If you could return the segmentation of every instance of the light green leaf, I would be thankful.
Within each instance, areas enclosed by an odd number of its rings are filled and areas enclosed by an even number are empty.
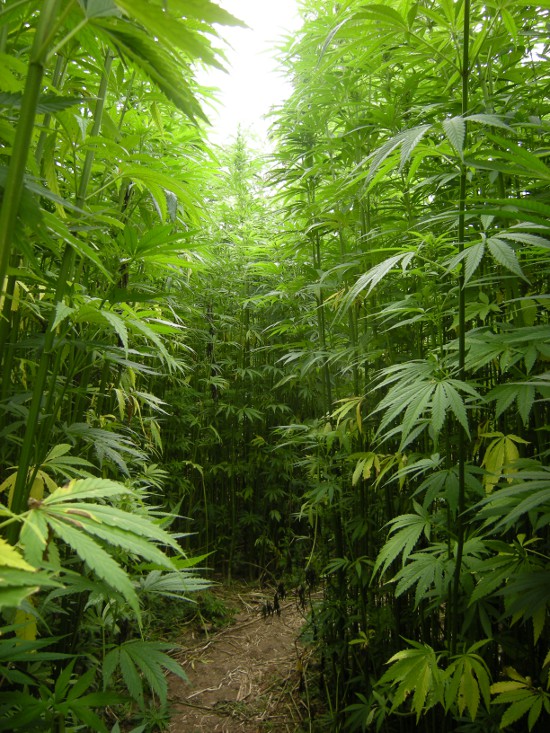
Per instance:
[[[518,411],[526,428],[528,428],[529,418],[535,397],[535,387],[531,385],[516,385],[517,393],[517,398]]]
[[[117,315],[111,311],[103,309],[100,312],[102,316],[113,328],[119,337],[125,352],[127,355],[129,346],[128,341],[128,331],[122,319]]]
[[[447,271],[452,272],[462,260],[465,262],[464,269],[464,274],[465,282],[467,283],[475,273],[483,257],[485,250],[485,243],[482,241],[467,247],[460,253],[456,255],[448,262]]]
[[[466,129],[466,124],[463,117],[454,117],[442,121],[442,125],[445,133],[449,141],[461,158],[463,154]]]
[[[489,114],[485,113],[483,114],[475,114],[469,115],[463,119],[467,121],[477,122],[478,123],[484,125],[502,128],[507,130],[513,133],[513,129],[507,124],[498,116],[494,114]]]
[[[27,562],[24,559],[16,548],[11,545],[4,539],[0,537],[0,565],[3,569],[2,572],[4,572],[5,567],[11,567],[32,572],[36,569]]]
[[[174,537],[149,519],[136,513],[125,511],[109,505],[73,502],[64,511],[82,512],[84,516],[89,515],[97,522],[126,531],[171,547],[180,554],[181,549]]]
[[[80,5],[82,6],[87,18],[115,16],[120,17],[121,14],[114,1],[115,0],[78,0]]]
[[[390,537],[380,551],[373,568],[373,576],[380,570],[381,574],[385,573],[391,563],[400,555],[402,556],[402,564],[403,566],[423,533],[429,540],[431,528],[431,516],[416,502],[412,502],[417,513],[398,516],[390,522]]]
[[[25,556],[31,565],[38,568],[42,564],[48,540],[48,529],[46,520],[43,513],[38,509],[31,509],[28,513],[24,520],[20,535],[20,541],[23,547]]]
[[[95,27],[99,28],[115,48],[122,50],[177,107],[185,114],[192,119],[201,118],[207,121],[203,112],[186,79],[184,63],[177,63],[177,57],[147,34],[129,23],[110,18],[108,19],[97,19],[93,21]]]
[[[487,245],[489,250],[495,261],[525,280],[527,280],[521,268],[514,250],[507,242],[495,236],[493,236],[487,240]]]
[[[65,521],[60,520],[51,515],[47,515],[47,522],[57,536],[73,549],[76,553],[88,566],[90,570],[114,589],[122,594],[138,618],[140,618],[140,611],[138,599],[132,584],[127,574],[101,546],[89,538],[87,534],[79,529],[76,519],[72,527]]]
[[[109,479],[89,478],[90,479],[75,480],[71,481],[67,486],[61,487],[44,499],[43,504],[48,506],[77,499],[113,498],[121,494],[131,494],[132,490],[119,483]]]
[[[443,383],[448,402],[453,413],[464,429],[467,435],[470,435],[466,410],[463,400],[455,388],[447,382]]]
[[[431,412],[432,413],[431,426],[436,436],[439,433],[444,423],[448,402],[448,398],[443,383],[438,383],[433,394]]]
[[[63,301],[59,301],[56,305],[56,311],[55,318],[51,327],[53,331],[57,326],[74,313],[76,312],[76,309],[72,307],[66,305]]]
[[[405,165],[408,161],[412,153],[420,141],[432,126],[430,125],[423,125],[408,131],[403,135],[401,145],[401,156],[400,160],[399,171],[402,171]]]
[[[357,16],[362,16],[366,15],[369,19],[372,19],[406,31],[408,27],[406,20],[398,11],[391,7],[381,4],[370,4],[361,6]]]
[[[500,727],[505,728],[510,726],[518,720],[529,711],[536,699],[534,696],[531,695],[510,705],[501,718]]]

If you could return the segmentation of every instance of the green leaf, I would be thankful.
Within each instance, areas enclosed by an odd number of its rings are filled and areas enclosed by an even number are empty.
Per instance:
[[[485,251],[485,245],[482,241],[481,243],[475,244],[466,248],[465,265],[464,275],[465,283],[467,283],[475,273],[481,262]]]
[[[466,409],[464,403],[457,390],[449,382],[445,382],[443,385],[451,410],[464,429],[467,435],[470,436]]]
[[[130,640],[117,647],[106,655],[106,666],[104,670],[104,685],[108,684],[109,680],[117,666],[120,666],[126,684],[131,695],[139,704],[143,706],[143,687],[141,675],[145,678],[151,690],[159,696],[161,704],[165,704],[167,700],[167,683],[164,670],[167,670],[183,679],[188,680],[184,670],[165,651],[172,648],[171,644],[138,640]]]
[[[513,128],[512,128],[502,120],[498,115],[492,114],[482,113],[484,114],[472,114],[465,117],[465,121],[472,122],[476,122],[480,124],[490,126],[502,128],[507,130],[513,132]]]
[[[463,154],[466,129],[466,124],[463,117],[453,117],[442,121],[442,125],[445,133],[449,141],[461,158],[462,158]]]
[[[448,399],[445,390],[444,384],[438,383],[433,393],[431,411],[432,415],[431,424],[434,433],[437,436],[443,426],[446,414],[446,410],[448,403]]]
[[[20,535],[20,540],[24,550],[25,556],[31,565],[38,568],[42,564],[48,540],[48,529],[46,520],[43,513],[37,510],[30,510],[24,520]]]
[[[391,682],[397,689],[394,694],[392,710],[396,709],[414,692],[411,704],[413,710],[416,714],[417,724],[421,715],[436,704],[442,702],[443,688],[443,672],[439,669],[437,656],[432,648],[425,644],[407,641],[414,648],[401,651],[394,655],[388,662],[391,666],[384,674],[380,680],[380,684]]]
[[[463,251],[456,255],[448,262],[447,271],[451,272],[463,261],[465,262],[464,267],[464,273],[465,283],[467,283],[475,273],[484,256],[485,250],[485,242],[483,241],[468,246]]]
[[[85,499],[113,498],[122,494],[131,494],[132,490],[117,482],[108,479],[90,478],[91,479],[73,480],[67,486],[61,487],[44,499],[43,504],[48,506],[69,501]]]
[[[401,515],[390,521],[390,537],[380,551],[373,568],[373,577],[379,570],[383,575],[391,563],[400,555],[402,556],[402,564],[404,564],[423,533],[429,540],[431,528],[431,518],[427,511],[413,501],[416,514]]]
[[[214,2],[210,0],[170,0],[170,5],[174,13],[179,15],[213,24],[247,27],[245,23],[237,18]]]
[[[58,96],[54,94],[45,94],[40,96],[36,109],[38,114],[47,114],[52,113],[78,105],[82,105],[90,101],[88,98],[80,98]],[[22,93],[18,92],[12,93],[6,93],[0,93],[0,107],[11,108],[15,108],[19,109],[21,107]]]
[[[49,525],[57,536],[73,549],[95,574],[114,589],[122,594],[127,601],[138,618],[140,618],[140,611],[138,599],[129,577],[124,571],[102,547],[88,537],[86,533],[77,528],[77,521],[71,527],[67,522],[48,515],[47,520]]]
[[[158,38],[163,47],[182,51],[192,58],[198,58],[210,64],[219,66],[207,37],[192,30],[192,26],[181,21],[174,13],[172,5],[165,5],[162,10],[149,0],[116,0],[116,4],[129,16],[136,20],[142,26],[146,28],[151,37]]]
[[[357,16],[364,16],[382,23],[386,23],[393,27],[397,27],[405,31],[408,27],[407,22],[399,12],[393,8],[382,4],[368,4],[360,7]]]
[[[127,689],[132,698],[143,708],[144,704],[143,686],[141,678],[131,655],[127,650],[127,643],[120,648],[119,666]]]
[[[514,250],[507,242],[495,236],[493,236],[487,240],[487,246],[491,254],[497,263],[500,264],[515,274],[526,280],[527,280],[521,268]]]
[[[362,275],[350,289],[343,299],[339,310],[339,314],[349,308],[360,294],[361,295],[365,289],[367,297],[376,286],[393,269],[407,256],[408,252],[403,252],[387,259],[377,265]]]
[[[84,11],[87,18],[115,16],[120,17],[120,12],[114,0],[78,0]]]
[[[510,726],[529,711],[534,703],[536,698],[530,695],[529,697],[514,703],[510,705],[501,718],[500,727],[505,728]]]
[[[88,516],[101,524],[114,527],[160,543],[169,546],[179,554],[181,554],[181,549],[176,539],[159,525],[154,523],[149,519],[134,512],[125,511],[112,506],[106,505],[83,503],[75,502],[63,510],[67,513],[74,512],[76,518],[79,511],[84,517]]]
[[[191,119],[201,118],[207,120],[185,77],[185,68],[183,64],[177,62],[175,56],[167,52],[165,48],[139,29],[117,19],[98,19],[93,22],[110,40],[114,47],[122,50],[178,108]]]
[[[111,311],[103,309],[100,312],[102,316],[113,328],[119,337],[127,356],[128,353],[129,346],[128,337],[128,331],[124,322],[120,317]]]
[[[525,427],[527,428],[529,423],[529,418],[535,397],[535,387],[532,385],[517,385],[517,392],[516,396],[518,408],[518,411]]]
[[[72,307],[66,305],[63,301],[59,301],[56,305],[56,312],[54,320],[51,327],[53,331],[57,326],[74,313],[75,313],[76,309]]]

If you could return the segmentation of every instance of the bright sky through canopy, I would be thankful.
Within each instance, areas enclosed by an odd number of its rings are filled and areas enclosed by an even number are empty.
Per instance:
[[[297,8],[297,0],[218,0],[218,4],[246,23],[250,28],[220,27],[220,35],[233,47],[226,50],[229,74],[213,69],[198,74],[200,84],[220,89],[217,95],[218,103],[214,109],[206,107],[205,111],[213,126],[209,133],[210,140],[219,144],[230,141],[236,135],[239,124],[259,137],[261,142],[265,141],[268,126],[268,122],[262,119],[272,106],[283,101],[290,92],[289,86],[277,72],[274,46],[281,37],[297,29],[300,25]]]

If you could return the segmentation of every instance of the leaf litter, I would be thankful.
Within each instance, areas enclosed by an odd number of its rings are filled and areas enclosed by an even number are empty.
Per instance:
[[[280,613],[266,616],[262,610],[266,593],[252,591],[238,594],[233,600],[239,604],[239,610],[232,625],[219,631],[207,634],[198,644],[192,637],[181,642],[183,647],[176,657],[185,670],[189,678],[187,683],[173,676],[169,682],[172,716],[169,730],[173,733],[283,733],[309,729],[309,713],[307,703],[306,669],[311,653],[300,644],[299,637],[306,618],[293,596],[280,605]]]

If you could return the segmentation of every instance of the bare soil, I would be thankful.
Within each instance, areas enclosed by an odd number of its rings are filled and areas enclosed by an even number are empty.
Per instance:
[[[305,620],[294,599],[281,603],[281,614],[264,618],[262,614],[262,597],[268,598],[270,593],[253,592],[240,593],[232,600],[238,602],[239,608],[234,624],[220,631],[202,636],[200,641],[195,637],[183,642],[184,649],[176,656],[189,677],[188,684],[173,676],[170,680],[170,694],[172,713],[170,728],[171,733],[293,733],[309,729],[307,705],[304,701],[304,682],[307,663],[306,653],[299,643],[299,634]]]

